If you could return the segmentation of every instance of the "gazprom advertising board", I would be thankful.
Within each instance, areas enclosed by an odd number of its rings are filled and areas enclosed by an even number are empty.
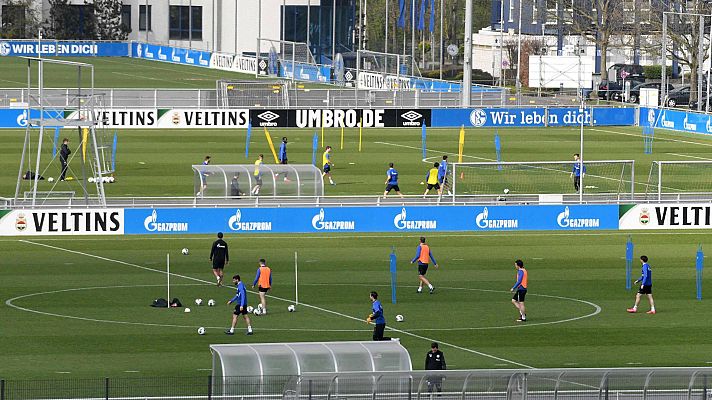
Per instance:
[[[618,229],[618,205],[567,206],[563,205],[547,205],[543,206],[448,206],[380,207],[288,208],[216,208],[125,209],[125,234],[154,234],[213,233],[220,231],[228,233],[300,233],[347,232],[502,231],[531,230],[589,230]]]

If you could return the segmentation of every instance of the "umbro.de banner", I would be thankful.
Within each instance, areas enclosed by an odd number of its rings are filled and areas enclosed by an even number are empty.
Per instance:
[[[428,109],[296,109],[292,110],[274,109],[266,109],[262,110],[250,110],[250,117],[253,126],[260,127],[327,128],[386,127],[420,127],[424,124],[430,127],[432,122],[432,110]]]

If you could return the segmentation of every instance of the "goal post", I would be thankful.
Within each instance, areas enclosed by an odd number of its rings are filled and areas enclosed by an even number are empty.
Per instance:
[[[535,161],[531,162],[476,162],[454,163],[452,168],[453,192],[455,196],[492,195],[510,194],[514,196],[519,195],[557,194],[576,193],[573,172],[575,161]],[[584,173],[580,181],[584,194],[613,194],[623,197],[632,198],[635,192],[634,171],[634,160],[594,160],[583,162]]]
[[[664,194],[673,194],[677,195],[684,194],[712,193],[712,161],[653,161],[650,170],[646,187],[646,199],[654,199],[661,200]]]

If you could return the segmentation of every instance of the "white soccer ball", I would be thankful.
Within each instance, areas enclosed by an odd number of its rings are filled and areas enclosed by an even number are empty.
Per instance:
[[[185,313],[190,313],[191,311],[191,309],[186,307],[184,310]]]
[[[262,305],[260,302],[256,307],[256,309],[260,310],[262,309]]]
[[[189,253],[189,249],[187,248],[183,248],[181,251],[182,254],[184,255],[188,255]]]
[[[254,309],[253,312],[254,315],[257,316],[261,315],[261,310],[259,309]]]
[[[202,299],[198,298],[196,300],[195,298],[195,303],[197,306],[201,306],[203,301]]]
[[[209,299],[207,304],[208,304],[209,307],[211,307],[215,306],[215,300],[211,299]]]
[[[254,309],[252,306],[248,306],[247,309],[247,311],[248,313],[252,313]]]
[[[197,331],[198,334],[201,335],[205,335],[205,328],[203,327],[199,327]]]
[[[110,183],[114,183],[115,182],[115,178],[112,176],[108,178],[108,182]]]
[[[94,183],[95,179],[93,177],[89,177],[88,180],[89,183]]]
[[[404,316],[400,314],[396,315],[396,321],[399,322],[403,322],[404,320]]]
[[[47,179],[48,182],[53,182],[54,180],[54,178],[52,177],[50,177],[48,178]]]
[[[288,311],[290,312],[294,312],[296,308],[295,309],[295,305],[289,305],[288,307]]]
[[[503,194],[507,194],[511,191],[507,188],[505,188],[503,192],[505,193]]]

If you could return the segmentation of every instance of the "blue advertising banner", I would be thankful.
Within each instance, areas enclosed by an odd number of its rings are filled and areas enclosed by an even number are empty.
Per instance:
[[[131,45],[132,49],[131,53],[133,58],[138,58],[176,63],[178,64],[205,67],[210,67],[211,52],[159,45],[133,42]]]
[[[0,56],[27,56],[31,57],[40,55],[45,56],[72,56],[70,57],[82,56],[123,57],[129,56],[129,44],[125,42],[108,42],[86,41],[64,41],[44,40],[40,41],[34,40],[0,40]]]
[[[618,229],[618,205],[569,206],[561,205],[539,206],[448,206],[434,207],[424,206],[402,207],[271,208],[222,208],[218,209],[182,208],[158,209],[125,209],[125,234],[165,234],[229,232],[234,233],[308,233],[331,232],[469,231],[502,230],[589,230]]]
[[[466,127],[534,127],[557,126],[571,126],[580,125],[582,119],[585,125],[594,126],[619,125],[635,125],[635,108],[585,108],[582,113],[578,107],[547,108],[539,108],[486,108],[464,109],[434,109],[432,116],[433,127],[455,127],[464,125]]]
[[[670,110],[663,110],[652,108],[646,108],[640,107],[639,125],[642,127],[650,126],[650,127],[705,134],[712,134],[712,116],[708,114],[704,114],[693,112]]]
[[[27,127],[28,114],[26,109],[0,109],[0,128],[23,128]],[[59,110],[55,111],[45,111],[45,118],[51,119],[56,118],[62,118],[63,114],[63,110]],[[40,114],[39,110],[30,110],[30,118],[39,118]]]

